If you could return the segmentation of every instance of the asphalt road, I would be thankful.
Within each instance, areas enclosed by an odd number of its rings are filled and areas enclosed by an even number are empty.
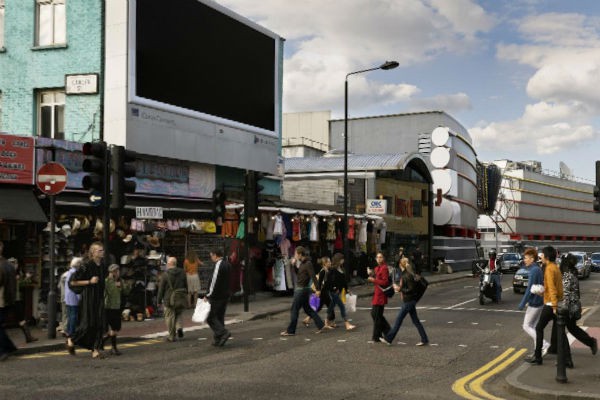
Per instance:
[[[478,305],[476,279],[449,282],[431,287],[419,304],[418,312],[430,338],[430,347],[415,347],[420,337],[407,317],[393,345],[369,344],[372,323],[370,317],[370,299],[359,299],[358,310],[350,315],[359,328],[349,333],[340,328],[316,335],[315,328],[299,325],[296,337],[281,338],[278,333],[287,325],[289,315],[285,313],[266,319],[231,325],[232,339],[221,349],[210,345],[212,337],[208,329],[188,333],[182,342],[172,343],[152,340],[122,346],[123,356],[93,361],[86,351],[74,357],[58,352],[19,357],[0,366],[0,399],[290,399],[324,398],[329,399],[441,399],[462,398],[451,389],[455,383],[511,349],[531,351],[532,342],[521,329],[523,314],[515,309],[522,295],[513,294],[510,284],[511,275],[503,275],[504,290],[502,303]],[[481,385],[485,391],[497,397],[516,399],[507,389],[504,376],[523,362],[521,355],[503,370],[490,375]],[[591,279],[582,282],[583,304],[597,298],[600,274],[593,274]],[[399,299],[394,297],[385,313],[391,324],[399,306]]]

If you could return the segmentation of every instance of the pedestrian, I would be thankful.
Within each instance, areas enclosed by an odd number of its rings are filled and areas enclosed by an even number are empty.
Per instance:
[[[522,326],[524,331],[533,339],[534,349],[536,345],[536,327],[542,310],[543,302],[543,296],[538,293],[532,293],[532,285],[541,285],[543,288],[543,274],[541,269],[537,262],[537,253],[535,249],[531,248],[527,248],[524,253],[523,258],[524,264],[528,271],[528,285],[519,305],[517,309],[522,310],[527,306]],[[546,352],[550,344],[545,339],[542,346],[542,353]]]
[[[494,301],[495,303],[499,303],[501,300],[502,291],[501,280],[501,272],[497,264],[497,254],[495,249],[492,249],[489,253],[489,262],[488,264],[490,272],[491,281],[494,285],[496,297]]]
[[[568,254],[563,260],[560,267],[562,274],[562,279],[564,294],[562,306],[569,311],[565,316],[566,320],[565,325],[569,332],[578,340],[589,347],[594,356],[597,352],[597,339],[590,336],[587,332],[583,330],[577,325],[577,321],[581,316],[581,307],[579,282],[577,276],[577,270],[576,266],[578,262],[577,258],[573,254]],[[566,367],[573,368],[574,366],[572,359],[568,340],[565,335],[563,342],[564,346],[565,363]]]
[[[75,272],[71,281],[71,288],[76,287],[81,287],[81,298],[79,312],[79,323],[72,337],[72,344],[91,350],[93,359],[101,359],[105,357],[102,351],[103,339],[105,324],[104,297],[106,269],[103,262],[104,252],[104,248],[102,242],[95,242],[90,245],[89,252],[89,261]]]
[[[324,291],[324,286],[327,282],[327,275],[328,271],[331,266],[331,259],[326,256],[318,259],[317,262],[321,267],[321,268],[314,281],[311,288],[314,293],[319,299],[319,305],[315,311],[318,314],[324,306],[327,306],[327,318],[324,320],[325,328],[331,329],[335,328],[335,315],[333,309],[330,309],[331,299],[326,288]],[[307,328],[312,320],[310,316],[306,316],[303,320],[303,323]]]
[[[387,335],[382,335],[381,340],[389,345],[391,344],[400,328],[403,321],[407,314],[410,315],[412,321],[417,329],[421,339],[417,346],[423,346],[428,345],[429,340],[424,328],[418,317],[416,309],[417,299],[418,294],[417,287],[417,279],[412,266],[407,258],[403,258],[400,263],[401,272],[401,276],[399,285],[395,285],[395,291],[400,293],[403,304],[397,316],[394,324]]]
[[[381,337],[388,334],[390,330],[390,326],[384,315],[384,308],[388,301],[387,295],[382,290],[390,285],[390,280],[389,271],[383,253],[379,252],[376,257],[377,266],[373,269],[369,268],[367,269],[369,276],[368,281],[374,284],[374,291],[372,301],[372,306],[371,315],[374,323],[373,328],[372,338],[370,342],[374,343],[381,342]]]
[[[3,256],[4,243],[0,240],[0,362],[4,361],[8,358],[9,354],[17,350],[16,346],[8,336],[4,328],[4,324],[6,316],[7,309],[14,304],[16,293],[16,277],[14,269]]]
[[[563,300],[563,287],[561,274],[559,268],[555,262],[556,258],[556,251],[551,245],[543,248],[541,255],[541,259],[544,270],[544,303],[536,328],[536,345],[533,357],[527,360],[530,364],[538,365],[542,365],[542,354],[544,335],[544,329],[550,321],[553,321],[551,338],[548,353],[556,353],[556,315],[558,303]]]
[[[291,262],[297,269],[297,280],[290,312],[290,322],[286,330],[280,333],[281,336],[294,336],[296,331],[297,324],[300,308],[304,309],[305,313],[314,320],[318,329],[315,333],[321,333],[324,327],[324,323],[317,313],[310,306],[309,302],[311,291],[311,281],[316,279],[312,263],[308,256],[307,251],[303,246],[298,246],[295,251],[294,257]]]
[[[230,276],[232,268],[228,260],[224,259],[223,249],[216,249],[210,252],[210,258],[215,264],[215,266],[210,284],[209,290],[204,299],[210,303],[211,307],[209,314],[207,318],[207,322],[213,332],[213,336],[214,340],[212,344],[221,348],[227,341],[231,337],[231,333],[225,328],[225,316],[227,304],[230,296]]]
[[[187,280],[184,271],[177,267],[177,259],[174,257],[167,257],[166,272],[162,274],[158,291],[157,302],[163,305],[164,309],[164,316],[168,331],[167,342],[176,342],[176,334],[179,339],[183,339],[183,327],[180,320],[182,311],[185,308],[187,295]],[[184,294],[184,302],[179,302],[175,295],[171,295],[176,291]]]
[[[188,290],[188,308],[194,308],[197,302],[198,297],[200,290],[200,281],[198,271],[199,267],[204,265],[197,255],[197,254],[192,248],[188,252],[184,261],[184,269],[186,273],[187,284]]]
[[[418,244],[413,252],[412,257],[412,258],[414,269],[414,274],[417,275],[421,275],[422,270],[423,256],[419,245]]]
[[[27,323],[25,315],[25,300],[23,296],[21,286],[28,283],[31,283],[31,274],[25,274],[19,266],[19,264],[16,258],[8,258],[8,263],[12,265],[15,271],[16,281],[16,288],[15,301],[13,307],[14,312],[20,328],[24,335],[27,344],[38,340],[39,338],[33,337]]]
[[[108,275],[105,281],[105,297],[104,302],[106,317],[108,335],[106,339],[110,338],[111,344],[110,354],[118,356],[122,354],[117,347],[117,335],[121,328],[121,303],[122,295],[125,291],[123,281],[120,277],[120,272],[119,265],[113,264],[108,267]]]
[[[70,263],[70,267],[65,274],[65,282],[62,291],[64,292],[65,302],[65,312],[67,317],[67,321],[63,331],[66,336],[66,346],[70,355],[75,355],[75,348],[72,339],[78,324],[78,320],[80,296],[71,289],[69,285],[75,273],[83,264],[83,259],[80,257],[73,257]]]
[[[356,328],[356,326],[350,323],[347,317],[345,305],[341,298],[342,292],[344,289],[346,293],[350,294],[345,274],[343,268],[344,259],[342,253],[337,253],[333,255],[333,259],[329,262],[332,264],[328,266],[326,282],[324,290],[327,290],[330,300],[328,311],[329,326],[335,327],[335,318],[333,313],[333,309],[336,305],[339,307],[341,315],[344,321],[346,330],[350,331]]]

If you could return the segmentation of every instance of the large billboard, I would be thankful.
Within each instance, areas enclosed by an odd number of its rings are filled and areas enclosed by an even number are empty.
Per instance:
[[[276,169],[279,150],[280,123],[281,51],[282,40],[279,36],[211,1],[197,0],[158,1],[154,0],[131,0],[129,12],[127,147],[140,152],[174,158],[274,173]]]

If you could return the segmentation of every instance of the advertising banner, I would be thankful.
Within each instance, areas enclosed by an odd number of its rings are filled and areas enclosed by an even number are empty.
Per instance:
[[[379,199],[367,199],[366,213],[369,214],[386,214],[387,212],[387,200]]]
[[[5,134],[0,133],[0,183],[21,184],[34,185],[35,167],[34,157],[35,145],[34,137],[28,137]]]

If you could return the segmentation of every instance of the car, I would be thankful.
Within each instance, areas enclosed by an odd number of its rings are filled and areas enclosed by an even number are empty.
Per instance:
[[[600,272],[600,252],[595,252],[597,253],[592,253],[590,257],[591,263],[591,271],[596,272]]]
[[[572,251],[572,252],[567,253],[573,255],[577,258],[577,262],[576,266],[578,273],[578,278],[585,279],[589,277],[591,273],[591,261],[587,253],[583,252],[576,252]]]
[[[512,280],[513,286],[513,293],[524,293],[528,285],[528,278],[529,272],[527,268],[521,266],[515,273]]]
[[[521,255],[518,253],[502,253],[499,257],[497,261],[499,268],[502,272],[507,271],[514,272],[518,270],[524,266],[523,261]]]

